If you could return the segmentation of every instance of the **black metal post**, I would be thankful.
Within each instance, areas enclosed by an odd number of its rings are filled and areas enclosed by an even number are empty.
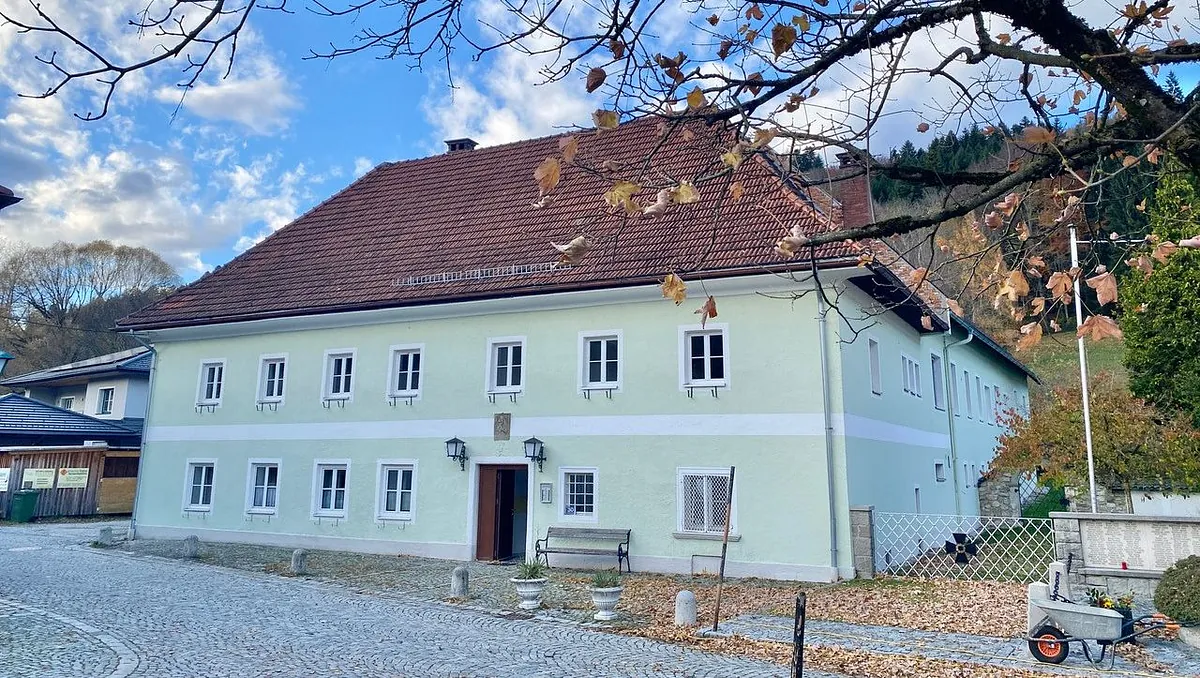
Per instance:
[[[723,590],[723,584],[731,519],[732,505],[734,486],[735,466],[730,467],[726,505],[725,522],[720,561],[718,586],[712,631],[716,633],[718,629]]]
[[[803,671],[804,632],[806,613],[806,594],[802,592],[797,594],[794,623],[793,646],[793,653],[790,678],[802,678]]]

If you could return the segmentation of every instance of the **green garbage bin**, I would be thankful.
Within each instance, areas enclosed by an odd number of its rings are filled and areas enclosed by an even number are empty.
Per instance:
[[[41,490],[26,489],[14,491],[10,506],[10,514],[9,519],[15,522],[29,522],[32,518],[35,512],[38,498]]]

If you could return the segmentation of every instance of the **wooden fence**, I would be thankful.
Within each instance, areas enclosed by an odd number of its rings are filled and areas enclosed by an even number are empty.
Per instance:
[[[60,488],[42,489],[33,517],[70,516],[84,516],[104,512],[116,512],[113,507],[124,508],[124,502],[115,502],[101,495],[106,457],[138,457],[140,452],[110,450],[106,447],[83,448],[20,449],[10,449],[0,453],[0,468],[8,467],[10,471],[7,491],[0,493],[0,512],[5,517],[9,517],[13,492],[22,488],[22,479],[26,469],[39,469],[88,468],[88,478],[86,488]],[[127,478],[115,478],[124,495],[124,485],[132,485]],[[132,509],[131,495],[127,507],[122,513]],[[102,494],[112,495],[107,491]]]

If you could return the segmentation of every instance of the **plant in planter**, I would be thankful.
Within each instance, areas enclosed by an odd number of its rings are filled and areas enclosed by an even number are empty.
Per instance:
[[[1118,597],[1114,599],[1104,591],[1095,588],[1087,590],[1087,598],[1091,606],[1114,610],[1122,615],[1122,636],[1129,635],[1133,632],[1133,609],[1134,596],[1132,592]]]
[[[541,599],[547,580],[545,576],[545,566],[536,561],[525,561],[518,566],[517,576],[511,579],[515,586],[517,594],[520,600],[518,607],[525,610],[532,610],[540,608],[542,603]]]
[[[620,581],[619,573],[611,571],[599,571],[593,576],[592,585],[590,591],[593,602],[597,609],[593,619],[601,621],[609,621],[616,618],[615,608],[623,591]]]

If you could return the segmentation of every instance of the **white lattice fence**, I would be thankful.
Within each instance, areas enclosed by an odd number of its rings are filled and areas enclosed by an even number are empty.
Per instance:
[[[876,572],[899,576],[1027,582],[1042,580],[1054,553],[1054,535],[1051,521],[1046,519],[958,516],[878,512],[874,519],[874,545]]]

